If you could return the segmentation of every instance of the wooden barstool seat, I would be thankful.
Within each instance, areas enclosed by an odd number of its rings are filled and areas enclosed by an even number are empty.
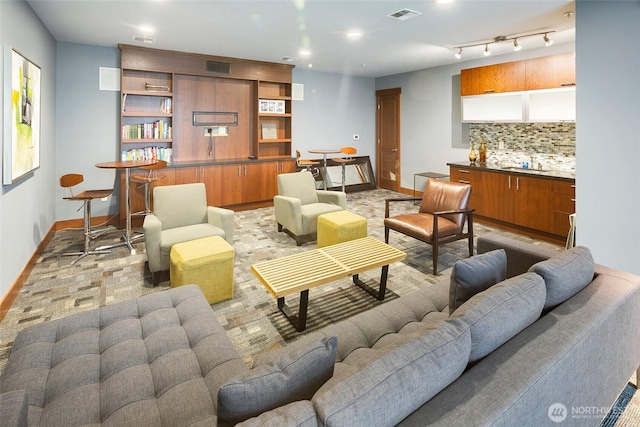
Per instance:
[[[132,216],[145,216],[151,213],[151,185],[159,180],[164,178],[164,176],[158,176],[157,171],[159,169],[165,168],[167,166],[167,162],[163,160],[158,160],[158,162],[152,165],[139,167],[146,172],[143,174],[131,174],[130,180],[132,183],[139,184],[136,188],[144,188],[145,206],[144,210],[138,212],[132,213]]]
[[[90,240],[97,238],[107,229],[97,230],[93,230],[91,226],[91,201],[95,199],[101,199],[107,197],[112,194],[113,189],[86,190],[74,195],[72,187],[83,182],[84,179],[82,174],[67,174],[60,177],[60,184],[63,188],[67,188],[70,195],[62,198],[65,200],[73,200],[82,201],[84,210],[84,222],[83,226],[84,240],[83,251],[67,252],[62,255],[75,255],[79,256],[71,263],[74,264],[88,255],[97,254],[105,254],[111,252],[102,250],[90,250]]]

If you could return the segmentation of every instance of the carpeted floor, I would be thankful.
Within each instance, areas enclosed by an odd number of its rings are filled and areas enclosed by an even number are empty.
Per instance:
[[[285,346],[288,342],[327,324],[338,321],[381,303],[355,285],[347,278],[310,290],[307,329],[299,334],[277,309],[276,302],[267,292],[250,270],[250,266],[257,262],[315,248],[315,242],[298,247],[291,237],[277,231],[272,207],[236,212],[234,243],[236,254],[234,272],[234,299],[211,305],[246,364],[251,365],[255,357],[261,353]],[[72,267],[73,257],[63,256],[65,251],[82,249],[82,234],[80,230],[63,230],[57,232],[38,262],[0,326],[0,372],[4,369],[15,335],[25,327],[104,305],[111,304],[168,288],[168,281],[153,288],[150,274],[145,268],[144,242],[135,244],[136,254],[132,255],[123,247],[114,249],[110,254],[88,256]],[[443,246],[440,250],[438,278],[431,274],[431,247],[419,241],[391,231],[390,244],[406,252],[407,260],[390,265],[385,302],[449,277],[454,262],[468,255],[465,241],[454,242]],[[383,240],[384,199],[388,197],[405,197],[397,193],[378,189],[347,195],[349,210],[368,218],[368,234]],[[557,246],[518,235],[507,233],[476,223],[474,227],[476,237],[489,232],[499,232],[521,240],[559,250]],[[409,202],[394,204],[392,214],[417,211],[417,207]],[[379,282],[380,270],[376,269],[359,275],[362,279],[373,284]],[[99,239],[99,245],[119,241],[120,231],[115,230]],[[298,300],[294,297],[287,300],[294,307]],[[633,399],[627,407],[640,407]]]

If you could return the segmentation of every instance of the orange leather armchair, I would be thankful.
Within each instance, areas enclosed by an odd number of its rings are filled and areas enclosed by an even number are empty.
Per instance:
[[[394,230],[432,245],[433,274],[437,276],[437,262],[439,245],[462,239],[468,239],[469,256],[473,256],[473,209],[468,208],[471,192],[471,185],[447,181],[428,179],[422,198],[414,197],[385,199],[385,242],[388,243],[389,237],[389,230]],[[415,213],[389,216],[389,207],[391,202],[422,200],[419,211]],[[465,221],[467,226],[465,231]]]

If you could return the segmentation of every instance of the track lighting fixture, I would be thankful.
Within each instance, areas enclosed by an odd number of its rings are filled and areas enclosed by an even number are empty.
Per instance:
[[[514,52],[522,49],[522,47],[517,40],[529,37],[542,35],[546,46],[550,46],[554,41],[547,36],[556,31],[548,31],[546,32],[540,32],[507,37],[508,36],[496,36],[492,41],[485,41],[477,43],[459,46],[455,46],[453,49],[458,51],[454,54],[457,59],[461,59],[463,48],[475,47],[480,46],[486,46],[482,55],[487,56],[491,54],[489,46],[493,43],[499,43],[509,41],[513,41]]]
[[[517,39],[518,38],[514,39],[514,51],[518,51],[522,49],[522,46],[518,44]]]

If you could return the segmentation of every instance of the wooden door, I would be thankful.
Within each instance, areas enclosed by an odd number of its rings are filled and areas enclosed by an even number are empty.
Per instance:
[[[207,201],[207,206],[221,206],[222,202],[221,166],[204,166],[200,168],[199,181],[205,184],[206,189]]]
[[[276,186],[276,172],[280,162],[262,162],[258,163],[251,163],[243,165],[244,180],[243,187],[243,203],[247,203],[271,200],[277,191]]]
[[[494,173],[484,172],[482,179],[482,186],[483,208],[484,216],[498,220],[513,223],[514,219],[514,206],[516,178],[511,175],[499,173]]]
[[[401,98],[401,88],[376,91],[377,113],[376,118],[377,160],[376,164],[377,184],[378,187],[394,191],[400,191],[400,120]]]
[[[552,203],[553,181],[548,179],[522,176],[516,176],[515,201],[515,223],[518,225],[542,231],[553,232],[553,208]]]

